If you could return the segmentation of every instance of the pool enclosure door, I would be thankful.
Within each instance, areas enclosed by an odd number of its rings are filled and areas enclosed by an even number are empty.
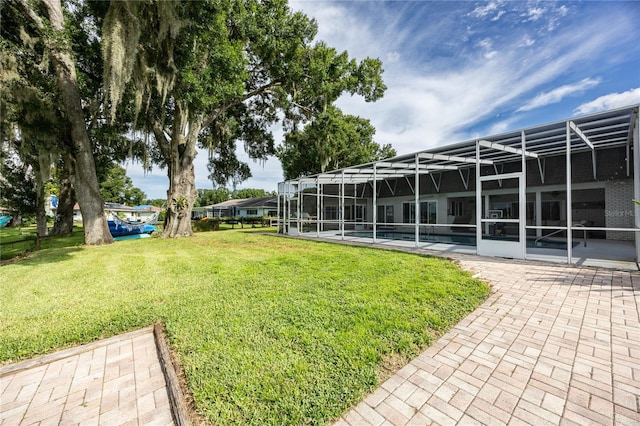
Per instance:
[[[513,173],[481,177],[477,193],[477,214],[479,226],[477,230],[477,253],[480,255],[524,259],[526,251],[525,216],[526,212],[525,193],[523,173]]]

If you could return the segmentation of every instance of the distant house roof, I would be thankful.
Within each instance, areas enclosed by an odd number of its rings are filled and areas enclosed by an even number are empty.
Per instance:
[[[138,212],[152,212],[161,211],[162,208],[154,206],[149,205],[145,205],[132,207],[117,203],[106,202],[104,206],[106,210],[112,211],[131,212],[135,211]],[[76,202],[73,208],[75,210],[80,210],[79,204]]]
[[[259,207],[277,207],[277,198],[273,197],[261,197],[257,198],[233,199],[218,203],[209,207],[216,208],[223,208],[234,207],[238,208]]]

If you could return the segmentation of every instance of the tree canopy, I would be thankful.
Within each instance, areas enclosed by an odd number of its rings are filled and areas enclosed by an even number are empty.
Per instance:
[[[64,174],[67,185],[62,193],[76,197],[82,211],[86,244],[111,243],[104,213],[99,181],[112,162],[122,162],[124,154],[141,159],[145,168],[155,164],[166,168],[169,180],[164,236],[172,237],[191,235],[190,212],[197,199],[193,161],[199,148],[209,149],[211,178],[220,185],[231,183],[233,187],[251,175],[248,165],[236,157],[236,146],[241,143],[250,159],[263,160],[276,153],[276,144],[270,131],[281,120],[291,149],[300,132],[313,131],[319,136],[316,151],[333,151],[334,141],[321,132],[332,128],[331,119],[350,123],[333,104],[342,94],[360,95],[367,101],[379,100],[386,88],[382,80],[382,63],[369,57],[358,61],[322,42],[315,42],[317,22],[289,8],[286,0],[204,0],[197,2],[166,1],[146,2],[130,0],[105,2],[45,0],[39,3],[22,0],[9,0],[3,3],[2,54],[3,76],[3,87],[9,74],[27,82],[50,109],[26,105],[28,112],[39,117],[55,116],[55,120],[38,120],[22,123],[27,131],[53,121],[54,131],[43,152],[60,152],[59,157],[51,160]],[[17,111],[20,84],[10,85],[12,108]],[[365,126],[356,126],[344,143],[362,139],[353,132],[370,130]],[[339,160],[323,159],[321,163],[332,164]]]
[[[274,197],[278,195],[274,192],[268,192],[263,189],[255,188],[247,188],[234,191],[231,197],[235,199],[256,198],[269,197],[273,196]]]
[[[389,144],[382,146],[374,142],[373,137],[375,129],[368,120],[355,116],[343,114],[338,108],[328,107],[326,111],[314,118],[303,130],[287,132],[283,145],[278,148],[277,154],[282,163],[285,179],[293,179],[305,175],[310,175],[332,170],[365,163],[395,156],[396,152]]]
[[[106,176],[100,184],[100,191],[105,202],[113,202],[132,206],[144,204],[143,203],[147,195],[141,189],[134,186],[132,180],[126,174],[126,170],[121,166],[117,164],[113,164],[107,171]]]
[[[291,11],[285,0],[259,1],[208,0],[199,2],[111,2],[104,24],[105,85],[113,112],[129,89],[134,93],[137,126],[150,136],[160,160],[167,166],[170,184],[164,232],[166,236],[191,235],[190,211],[197,197],[193,167],[198,146],[208,148],[212,154],[210,164],[211,177],[217,184],[235,183],[249,177],[248,166],[235,157],[235,144],[241,141],[250,158],[265,159],[276,152],[270,127],[278,121],[278,112],[284,113],[286,129],[295,129],[299,124],[324,111],[344,93],[359,94],[369,102],[380,98],[386,89],[381,77],[382,69],[380,60],[367,58],[359,62],[321,42],[312,45],[317,30],[316,23],[301,13]]]
[[[196,201],[196,206],[198,207],[211,205],[226,201],[230,199],[231,192],[228,189],[223,187],[212,189],[197,189],[198,197]]]

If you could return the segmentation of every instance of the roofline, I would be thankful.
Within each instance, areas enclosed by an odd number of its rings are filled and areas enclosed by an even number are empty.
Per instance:
[[[569,121],[585,121],[618,112],[627,111],[639,113],[640,109],[640,103],[636,103],[628,106],[611,109],[595,113],[572,117],[543,124],[508,131],[488,136],[483,136],[455,143],[429,148],[398,156],[375,161],[332,170],[328,172],[319,173],[286,180],[278,182],[284,184],[302,180],[313,179],[329,173],[336,174],[340,172],[356,168],[372,167],[376,164],[382,162],[406,161],[420,153],[430,152],[443,149],[454,149],[473,146],[477,141],[485,139],[489,140],[494,139],[499,139],[511,135],[515,135],[535,129],[541,128],[558,126]]]

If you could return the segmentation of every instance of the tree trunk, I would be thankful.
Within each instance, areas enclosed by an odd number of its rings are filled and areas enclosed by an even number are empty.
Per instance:
[[[71,134],[74,147],[74,186],[82,215],[85,239],[85,244],[92,245],[108,244],[113,242],[113,238],[110,234],[104,209],[104,202],[100,194],[92,147],[86,127],[84,114],[82,110],[80,93],[77,80],[74,60],[69,52],[57,41],[51,47],[51,56],[57,76],[58,84],[62,97],[64,109],[71,126]],[[62,8],[59,0],[44,0],[52,28],[58,36],[62,37],[64,29]]]
[[[45,201],[44,184],[41,171],[39,167],[34,174],[35,175],[36,205],[36,214],[37,236],[39,240],[39,238],[47,236],[48,232],[47,227],[47,218],[45,210]]]
[[[180,159],[170,166],[168,171],[170,183],[170,187],[167,193],[167,207],[164,225],[163,236],[170,238],[188,236],[193,236],[191,225],[191,212],[197,196],[197,192],[195,186],[195,175],[194,171],[193,160]]]
[[[68,167],[64,167],[60,177],[60,184],[58,202],[55,221],[52,229],[50,233],[52,235],[66,235],[71,234],[73,227],[73,209],[75,202],[75,194],[70,180]]]
[[[195,186],[195,176],[193,162],[197,154],[196,145],[198,135],[202,128],[202,117],[189,121],[187,109],[177,102],[176,112],[174,118],[173,132],[170,143],[169,158],[166,158],[168,166],[169,188],[167,192],[167,207],[164,225],[163,237],[173,238],[193,235],[191,224],[191,214],[197,195],[197,190]],[[186,128],[190,129],[185,135],[184,131]]]

